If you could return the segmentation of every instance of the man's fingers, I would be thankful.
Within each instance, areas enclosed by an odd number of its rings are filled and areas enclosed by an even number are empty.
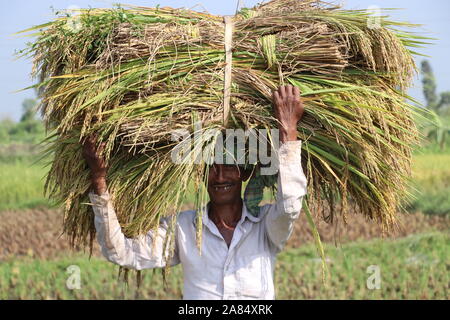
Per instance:
[[[276,117],[278,118],[278,107],[281,102],[280,95],[278,91],[274,91],[273,94],[273,109]]]
[[[89,135],[84,139],[84,143],[86,144],[90,144],[89,145],[95,144],[96,138],[94,135]]]
[[[276,90],[274,90],[272,94],[274,99],[278,97],[279,97],[278,91]]]
[[[279,94],[283,97],[286,96],[286,87],[284,86],[280,86],[278,90]]]
[[[297,101],[300,100],[300,89],[296,86],[294,86],[293,88],[294,94],[295,101],[296,99]]]
[[[281,97],[290,96],[295,96],[295,93],[297,89],[298,91],[298,98],[300,98],[300,93],[297,87],[292,85],[286,85],[284,86],[280,86],[278,89],[279,94]]]
[[[93,143],[91,139],[89,138],[91,137],[86,137],[83,142],[84,143],[82,143],[85,148],[90,148],[88,149],[92,148]]]
[[[286,91],[287,95],[293,96],[294,94],[294,90],[292,85],[288,85]]]
[[[106,142],[103,142],[99,145],[98,150],[98,151],[103,152],[106,146]]]
[[[280,101],[280,95],[278,91],[274,91],[273,94],[273,98],[275,103],[281,102]]]
[[[84,151],[90,153],[99,155],[98,154],[102,152],[103,152],[106,146],[106,142],[102,142],[101,144],[97,145],[98,139],[96,134],[91,134],[85,138],[83,143]]]

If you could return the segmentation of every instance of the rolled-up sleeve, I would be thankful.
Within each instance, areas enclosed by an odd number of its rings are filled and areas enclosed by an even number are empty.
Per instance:
[[[264,216],[267,235],[269,239],[278,251],[281,251],[292,233],[295,220],[299,217],[302,206],[303,197],[307,194],[307,180],[301,165],[301,141],[291,141],[283,143],[279,150],[279,160],[278,183],[277,199],[275,204],[268,206],[268,213]]]
[[[122,231],[108,191],[100,196],[92,192],[88,194],[92,204],[95,217],[94,221],[97,235],[97,240],[101,247],[102,253],[107,260],[114,263],[127,268],[139,270],[151,268],[165,267],[167,263],[172,266],[179,263],[177,243],[175,238],[175,246],[174,253],[170,258],[170,251],[168,247],[164,250],[165,239],[168,234],[169,222],[167,218],[162,218],[159,226],[156,230],[152,230],[146,234],[133,239],[125,237]],[[176,236],[176,231],[171,235]]]

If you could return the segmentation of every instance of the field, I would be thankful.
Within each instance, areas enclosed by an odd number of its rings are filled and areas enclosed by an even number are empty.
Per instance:
[[[449,276],[450,260],[448,256],[448,244],[450,240],[448,233],[435,232],[411,236],[398,240],[374,240],[347,244],[337,248],[331,245],[326,246],[327,257],[331,277],[324,285],[322,281],[320,261],[317,257],[314,245],[310,244],[297,248],[292,248],[280,254],[276,272],[277,299],[450,299]],[[148,271],[144,272],[141,288],[137,291],[134,279],[130,279],[128,290],[117,278],[117,267],[96,256],[89,261],[86,256],[73,255],[47,261],[28,257],[20,260],[4,261],[0,270],[0,299],[180,299],[182,294],[182,279],[180,266],[175,267],[169,277],[168,287],[164,289],[160,272]],[[78,267],[81,282],[80,289],[69,290],[65,284],[69,278],[68,269],[70,265]],[[368,268],[375,265],[380,269],[380,289],[368,289],[367,282],[369,277]]]
[[[408,208],[410,213],[401,214],[400,229],[382,239],[377,226],[354,213],[350,214],[349,225],[339,224],[335,227],[320,221],[318,228],[325,245],[330,277],[326,284],[322,282],[321,263],[312,239],[312,234],[303,215],[296,223],[295,231],[284,252],[279,256],[275,276],[278,299],[450,299],[449,283],[450,259],[448,254],[450,243],[450,165],[450,154],[423,154],[415,156],[413,174],[417,197]],[[0,299],[180,299],[182,290],[182,277],[180,267],[174,268],[168,279],[168,287],[164,289],[159,271],[144,271],[141,290],[137,290],[133,276],[128,288],[117,279],[118,267],[106,261],[95,245],[92,259],[85,253],[69,249],[65,238],[61,236],[61,211],[57,208],[52,208],[43,195],[45,168],[40,164],[32,164],[35,157],[16,155],[0,158]],[[81,289],[68,289],[66,282],[69,278],[68,266],[75,266],[80,270]],[[367,284],[371,276],[372,265],[380,271],[380,289],[369,289]]]
[[[44,162],[37,162],[38,158],[36,149],[28,146],[19,144],[19,145],[0,146],[0,210],[15,209],[22,209],[40,207],[46,207],[50,206],[49,202],[44,196],[44,178],[47,171]]]
[[[423,154],[419,156],[416,156],[413,170],[414,184],[417,190],[416,193],[417,199],[413,201],[410,207],[411,210],[420,211],[425,213],[446,215],[450,212],[450,154]]]
[[[0,163],[0,181],[8,181],[8,184],[2,183],[0,185],[0,210],[13,209],[23,209],[49,205],[48,200],[44,197],[43,188],[44,183],[43,178],[45,174],[45,170],[38,165],[30,165],[28,160],[18,160],[5,163]]]

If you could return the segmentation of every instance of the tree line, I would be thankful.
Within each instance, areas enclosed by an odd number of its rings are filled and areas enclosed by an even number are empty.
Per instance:
[[[421,62],[422,83],[424,96],[426,101],[426,107],[430,113],[429,115],[430,121],[422,123],[422,129],[425,135],[429,140],[430,142],[438,144],[441,150],[443,150],[449,142],[450,128],[450,91],[441,92],[439,95],[437,92],[437,86],[435,77],[430,63],[427,59]]]

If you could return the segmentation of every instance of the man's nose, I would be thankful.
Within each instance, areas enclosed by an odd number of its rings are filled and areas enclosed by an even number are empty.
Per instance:
[[[219,165],[216,165],[214,169],[215,169],[214,171],[215,175],[215,179],[214,180],[219,183],[224,181],[224,173],[223,166]]]

